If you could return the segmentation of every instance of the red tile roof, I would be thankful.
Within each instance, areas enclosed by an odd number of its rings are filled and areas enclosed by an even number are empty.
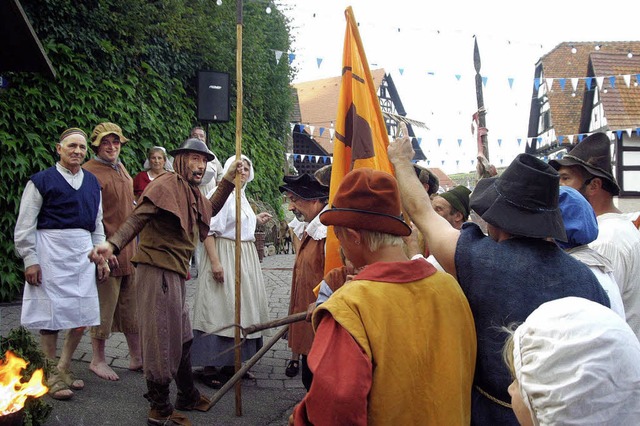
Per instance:
[[[539,60],[543,73],[540,78],[579,78],[575,96],[572,96],[572,89],[570,85],[562,91],[555,81],[552,91],[547,94],[549,98],[552,121],[556,135],[568,135],[580,133],[580,127],[585,88],[586,83],[584,77],[589,76],[589,60],[592,54],[612,53],[626,56],[629,51],[633,52],[636,56],[640,56],[640,42],[630,41],[626,42],[563,42]],[[637,98],[640,103],[640,90],[636,90]],[[576,53],[572,53],[572,47],[576,48]],[[596,46],[601,46],[597,51]]]
[[[332,154],[333,152],[330,129],[336,118],[339,96],[341,80],[340,76],[330,78],[298,83],[293,85],[297,91],[300,108],[301,123],[305,125],[314,126],[313,138],[318,142],[327,153]],[[385,75],[384,69],[377,69],[371,71],[374,84],[377,93],[381,83]],[[320,128],[324,128],[324,133],[320,135]]]
[[[600,53],[590,54],[594,74],[598,76],[616,76],[614,81],[615,87],[611,87],[609,81],[604,82],[605,89],[600,92],[601,100],[609,129],[616,130],[640,127],[640,87],[633,85],[636,81],[636,74],[640,74],[640,51],[630,59],[626,54]],[[630,85],[627,87],[620,75],[630,75]]]

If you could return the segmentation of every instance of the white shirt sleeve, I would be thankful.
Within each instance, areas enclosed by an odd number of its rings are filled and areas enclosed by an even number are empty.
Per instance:
[[[14,232],[14,240],[15,250],[19,257],[23,259],[25,269],[33,265],[38,264],[38,259],[36,247],[36,240],[37,220],[43,201],[43,197],[35,186],[32,181],[28,181],[23,192],[19,209],[19,212]]]
[[[102,195],[100,192],[100,200],[95,223],[95,230],[91,234],[92,241],[93,245],[100,244],[106,240],[106,235],[104,229],[103,218]]]

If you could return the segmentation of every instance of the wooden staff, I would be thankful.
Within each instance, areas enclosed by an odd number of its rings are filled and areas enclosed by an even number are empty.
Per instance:
[[[235,136],[236,142],[236,160],[241,160],[243,109],[242,53],[243,4],[242,0],[237,0],[237,20],[236,31],[237,35],[236,68],[237,103]],[[236,220],[235,237],[236,241],[235,250],[235,322],[239,324],[241,321],[241,211],[241,190],[242,184],[240,175],[236,173],[235,182]],[[241,355],[242,351],[241,342],[240,329],[236,328],[234,337],[235,349],[234,359],[236,375],[241,369],[242,360]],[[237,381],[235,388],[235,400],[236,416],[242,416],[241,381]]]

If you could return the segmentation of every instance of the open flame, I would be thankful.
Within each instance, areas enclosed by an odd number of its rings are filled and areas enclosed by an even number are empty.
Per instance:
[[[44,373],[42,369],[38,369],[33,373],[29,382],[25,383],[21,382],[22,376],[21,371],[27,367],[27,362],[10,351],[6,351],[5,362],[0,361],[0,416],[4,416],[22,409],[28,396],[38,397],[47,393],[48,389],[43,382]]]

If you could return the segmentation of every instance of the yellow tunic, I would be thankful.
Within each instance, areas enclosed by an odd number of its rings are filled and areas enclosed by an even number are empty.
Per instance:
[[[318,325],[322,315],[328,311],[340,325],[350,333],[371,360],[373,371],[372,387],[368,399],[368,424],[381,424],[468,425],[470,421],[470,399],[476,356],[476,337],[473,319],[468,303],[457,282],[451,275],[439,271],[414,281],[402,282],[402,268],[406,276],[415,275],[424,260],[417,260],[400,269],[394,264],[384,264],[386,268],[376,268],[379,264],[371,265],[357,277],[366,276],[369,280],[360,279],[351,282],[341,288],[319,307],[313,319],[314,327]],[[396,282],[384,282],[385,274],[387,279]]]

